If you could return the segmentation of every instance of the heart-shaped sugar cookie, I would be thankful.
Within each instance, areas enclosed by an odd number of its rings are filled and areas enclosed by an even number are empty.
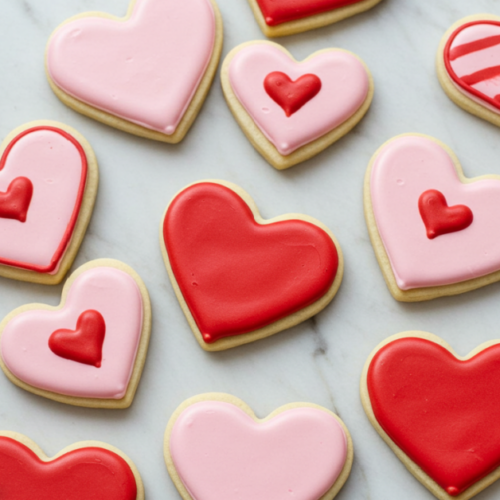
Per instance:
[[[201,347],[211,351],[226,349],[266,337],[304,321],[324,308],[335,296],[342,280],[343,262],[341,250],[332,233],[321,223],[309,217],[293,214],[267,220],[261,218],[253,201],[246,192],[233,184],[221,181],[205,181],[188,186],[175,196],[168,207],[161,226],[160,241],[167,270],[177,296],[190,325]]]
[[[294,34],[320,27],[337,22],[365,11],[377,5],[382,0],[248,0],[261,29],[267,37],[276,37]]]
[[[151,313],[148,293],[141,279],[132,269],[118,261],[103,259],[90,262],[80,268],[70,277],[65,286],[61,305],[55,308],[38,304],[28,305],[17,309],[7,316],[0,325],[0,365],[11,381],[25,390],[60,402],[81,406],[104,408],[126,408],[132,403],[140,378],[146,357],[151,325]]]
[[[2,480],[0,484],[0,499],[23,500],[30,498],[41,500],[52,500],[56,499],[73,500],[144,500],[144,488],[139,472],[131,460],[124,453],[110,445],[94,441],[80,442],[68,447],[52,458],[47,457],[35,443],[23,435],[12,432],[0,432],[0,469],[2,473]]]
[[[16,129],[7,136],[0,147],[0,276],[26,281],[49,284],[57,284],[63,279],[76,256],[92,214],[98,186],[98,167],[93,151],[85,139],[73,129],[57,122],[41,121],[29,123]]]
[[[407,332],[389,338],[376,348],[366,363],[361,382],[361,397],[364,408],[373,426],[412,474],[440,500],[469,499],[500,478],[500,401],[495,395],[500,381],[500,342],[494,341],[481,345],[466,357],[458,357],[449,345],[438,337],[424,332]]]
[[[281,407],[263,420],[258,420],[252,410],[239,399],[225,394],[205,394],[191,399],[183,403],[170,419],[165,436],[165,459],[170,476],[184,500],[221,500],[234,498],[235,492],[240,500],[266,499],[285,500],[291,497],[301,500],[330,500],[335,497],[349,476],[352,462],[352,443],[347,429],[337,416],[329,411],[318,406],[299,403]]]
[[[367,171],[365,183],[365,213],[370,236],[380,265],[392,295],[400,301],[418,301],[465,292],[500,280],[500,225],[496,221],[496,215],[500,209],[500,177],[491,175],[471,180],[465,178],[457,158],[445,145],[429,137],[418,135],[398,136],[382,146],[374,155]]]
[[[443,88],[449,97],[458,105],[467,111],[500,127],[500,85],[499,81],[500,71],[500,17],[484,14],[471,16],[461,20],[454,24],[443,37],[438,51],[437,62],[438,77]]]
[[[282,47],[272,42],[248,42],[233,49],[225,59],[222,70],[222,85],[225,96],[232,113],[251,142],[270,164],[279,169],[285,169],[314,156],[349,132],[363,117],[369,108],[373,97],[373,82],[366,65],[354,54],[338,49],[328,49],[315,53],[303,62],[298,62]]]
[[[181,141],[191,126],[205,99],[216,71],[222,46],[222,21],[215,0],[132,0],[127,17],[121,20],[105,14],[91,13],[83,14],[67,21],[55,30],[48,44],[46,59],[47,73],[52,89],[63,102],[77,111],[106,124],[133,134],[164,142],[175,143]]]

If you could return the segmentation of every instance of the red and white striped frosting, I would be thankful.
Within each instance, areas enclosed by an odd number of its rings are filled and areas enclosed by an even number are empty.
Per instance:
[[[500,114],[500,22],[492,21],[477,21],[465,24],[458,28],[449,39],[444,52],[445,64],[449,74],[459,90],[477,102]]]

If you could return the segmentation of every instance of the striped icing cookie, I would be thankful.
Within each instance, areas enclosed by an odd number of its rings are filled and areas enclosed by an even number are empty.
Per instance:
[[[439,79],[448,96],[457,104],[468,111],[495,124],[500,126],[500,18],[487,15],[481,15],[467,18],[460,21],[448,31],[442,41],[437,62]]]

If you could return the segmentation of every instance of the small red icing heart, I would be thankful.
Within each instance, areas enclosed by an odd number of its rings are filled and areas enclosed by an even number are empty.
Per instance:
[[[500,343],[485,349],[470,359],[460,360],[444,347],[432,341],[422,338],[408,337],[392,341],[384,346],[375,354],[368,369],[367,382],[369,397],[375,417],[382,428],[399,448],[434,481],[452,496],[457,496],[500,466],[500,399],[497,394],[500,383]]]
[[[331,238],[323,229],[309,222],[291,219],[268,224],[256,223],[252,210],[236,192],[220,184],[205,182],[190,186],[177,195],[168,208],[163,224],[163,236],[170,264],[178,285],[205,342],[212,343],[222,338],[254,331],[290,315],[312,304],[324,296],[333,284],[339,266],[339,255]]]
[[[137,500],[137,484],[131,468],[123,458],[109,450],[97,447],[80,448],[69,452],[49,462],[42,461],[30,448],[12,438],[0,437],[0,469],[1,473],[0,490],[0,498],[8,500],[25,500],[29,499],[44,500],[62,499],[67,500]]]
[[[314,15],[319,14],[342,7],[360,2],[361,0],[257,0],[267,25],[272,26]]]
[[[0,218],[11,219],[17,220],[24,223],[26,220],[33,193],[33,184],[27,177],[18,177],[11,182],[6,193],[0,193]]]
[[[78,319],[75,331],[63,329],[55,331],[49,338],[49,346],[52,352],[60,357],[83,364],[92,365],[98,368],[101,367],[102,357],[102,349],[105,337],[106,327],[104,319],[100,313],[94,310],[88,310],[81,314]]]
[[[470,208],[464,205],[457,205],[449,207],[444,196],[440,191],[434,190],[427,190],[420,197],[418,203],[420,214],[427,230],[427,235],[429,239],[433,239],[437,237],[448,233],[457,232],[465,229],[471,225],[473,221],[473,214]]]
[[[285,112],[288,118],[295,113],[312,99],[320,92],[322,85],[321,81],[318,76],[311,74],[307,74],[302,76],[293,82],[285,73],[279,72],[272,72],[265,78],[264,85],[266,92]]]

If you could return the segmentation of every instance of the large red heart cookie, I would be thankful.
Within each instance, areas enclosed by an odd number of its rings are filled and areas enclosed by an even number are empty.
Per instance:
[[[0,275],[16,279],[51,284],[60,283],[75,258],[90,219],[97,191],[98,179],[97,163],[91,147],[79,133],[63,124],[52,122],[33,122],[20,127],[7,136],[0,148]]]
[[[470,498],[500,477],[500,401],[497,395],[500,382],[500,343],[492,342],[479,347],[465,358],[457,357],[446,343],[434,335],[415,332],[411,332],[390,338],[378,347],[367,361],[362,382],[362,398],[365,409],[372,423],[384,439],[414,475],[441,500],[460,495],[463,500]]]
[[[267,36],[283,36],[308,30],[336,22],[364,11],[378,4],[381,0],[249,0],[261,28]]]
[[[92,442],[78,443],[64,450],[53,459],[49,459],[35,443],[20,434],[4,432],[0,434],[0,498],[7,500],[53,500],[57,499],[72,500],[144,500],[144,491],[140,475],[131,460],[120,451],[104,443]]]
[[[499,81],[500,71],[500,17],[487,15],[478,15],[465,18],[456,23],[444,36],[440,46],[437,63],[439,79],[445,91],[454,102],[466,110],[499,126],[500,126],[500,85]]]
[[[301,215],[284,216],[268,221],[262,219],[249,195],[233,184],[214,181],[208,181],[191,185],[180,192],[168,206],[161,228],[161,242],[167,267],[175,290],[190,324],[201,346],[208,350],[220,350],[268,336],[303,321],[321,310],[330,302],[340,286],[343,269],[342,255],[333,235],[317,221]]]

